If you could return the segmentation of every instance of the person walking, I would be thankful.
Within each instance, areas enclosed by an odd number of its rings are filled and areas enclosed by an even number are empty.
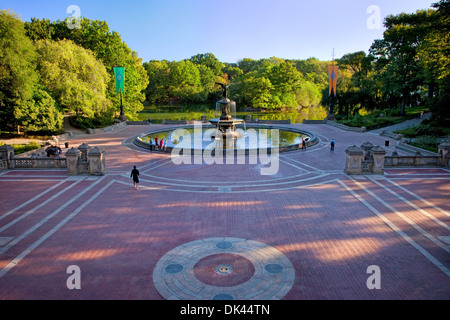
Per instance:
[[[331,142],[330,146],[331,144],[331,149],[329,150],[334,151],[335,145],[335,140],[333,139],[332,138]]]
[[[161,139],[160,142],[160,150],[163,151],[163,147],[164,139]]]
[[[153,140],[151,137],[149,140],[150,148],[150,152],[154,151],[153,150]]]
[[[302,150],[306,150],[306,141],[303,137],[302,140]]]
[[[158,146],[158,138],[159,140],[158,135],[156,135],[155,140],[155,150],[157,150]]]
[[[139,170],[137,170],[136,166],[134,166],[132,171],[131,172],[130,178],[133,178],[134,187],[137,191],[140,180],[139,182],[139,174],[140,176]]]
[[[163,145],[164,151],[168,150],[167,149],[167,139],[165,139]]]

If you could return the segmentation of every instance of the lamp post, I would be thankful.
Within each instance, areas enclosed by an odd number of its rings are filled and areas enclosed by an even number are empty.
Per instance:
[[[123,104],[123,95],[121,91],[120,92],[120,114],[119,119],[122,123],[123,122],[127,121],[127,118],[124,113]]]
[[[123,96],[125,89],[125,68],[123,67],[116,67],[114,68],[116,87],[116,94],[120,95],[120,113],[119,120],[122,122],[127,121],[127,119],[124,113],[123,106]]]

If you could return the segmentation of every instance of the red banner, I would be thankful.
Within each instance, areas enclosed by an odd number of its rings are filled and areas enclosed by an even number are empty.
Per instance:
[[[337,80],[338,74],[338,66],[328,66],[329,84],[329,95],[331,96],[332,89],[334,91],[334,95],[336,95]]]

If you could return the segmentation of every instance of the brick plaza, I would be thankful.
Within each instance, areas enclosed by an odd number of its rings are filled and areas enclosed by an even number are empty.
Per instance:
[[[274,299],[297,300],[322,299],[405,299],[446,300],[450,298],[450,170],[443,168],[424,168],[386,169],[385,175],[352,176],[344,174],[345,151],[349,146],[362,144],[367,141],[383,147],[390,155],[395,149],[396,141],[375,134],[348,132],[326,125],[293,125],[316,134],[321,142],[312,148],[279,154],[279,172],[272,176],[260,176],[261,164],[209,165],[205,164],[175,165],[168,154],[140,149],[131,142],[135,136],[159,125],[146,126],[127,126],[115,132],[76,136],[70,140],[71,147],[85,143],[105,149],[107,174],[103,176],[68,176],[66,170],[16,170],[0,172],[0,299],[85,299],[161,300],[166,299]],[[69,290],[67,267],[77,265],[81,271],[81,290]],[[369,289],[367,267],[379,266],[381,289]],[[135,190],[129,173],[135,164],[140,171],[140,189]],[[331,152],[329,146],[331,139],[337,140],[335,151]],[[390,147],[385,147],[385,140],[390,140]]]

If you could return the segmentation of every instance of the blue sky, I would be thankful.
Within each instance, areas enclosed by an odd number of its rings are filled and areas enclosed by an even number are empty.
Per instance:
[[[67,9],[71,4],[80,7],[81,15],[93,20],[107,20],[110,29],[120,33],[123,41],[133,50],[138,52],[143,61],[166,59],[172,61],[179,61],[200,53],[213,53],[220,61],[232,63],[244,58],[260,59],[274,57],[293,59],[304,59],[315,57],[321,60],[330,60],[334,47],[336,59],[347,53],[359,51],[368,51],[373,41],[381,38],[384,30],[382,25],[378,28],[368,28],[367,23],[368,19],[376,27],[375,11],[367,12],[368,8],[374,5],[379,9],[381,20],[388,15],[404,12],[411,13],[419,9],[429,9],[436,0],[306,0],[229,0],[225,1],[209,0],[108,0],[1,0],[0,9],[10,9],[21,16],[23,21],[30,21],[32,17],[49,19],[53,21],[68,17]]]

